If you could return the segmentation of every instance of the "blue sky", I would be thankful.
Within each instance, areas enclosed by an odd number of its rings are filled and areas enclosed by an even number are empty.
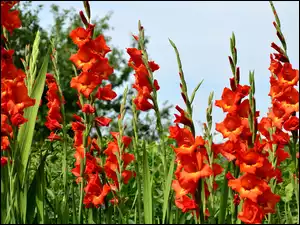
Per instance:
[[[109,23],[115,29],[108,32],[112,39],[110,44],[124,50],[129,47],[132,39],[131,34],[138,34],[137,24],[140,19],[145,29],[145,34],[151,38],[147,50],[151,60],[159,64],[161,68],[154,75],[158,81],[161,88],[158,93],[158,98],[161,103],[167,100],[174,106],[175,113],[175,105],[184,106],[180,93],[177,61],[174,51],[168,40],[168,37],[177,45],[181,58],[189,93],[191,93],[195,86],[203,79],[205,79],[194,100],[194,120],[196,124],[196,131],[202,132],[198,122],[205,122],[205,113],[209,92],[214,91],[215,95],[214,100],[220,99],[224,87],[229,86],[229,79],[232,75],[228,59],[230,53],[229,40],[231,33],[235,32],[238,55],[238,65],[241,71],[241,84],[249,84],[248,78],[249,70],[255,70],[256,94],[257,110],[260,110],[262,116],[266,115],[270,102],[269,93],[269,73],[268,69],[270,61],[269,55],[273,51],[270,46],[273,41],[279,44],[273,24],[274,17],[268,1],[242,2],[213,2],[179,1],[173,2],[155,1],[90,1],[92,17],[102,17],[110,11],[114,11]],[[274,2],[281,22],[282,30],[287,42],[289,56],[294,68],[299,68],[299,2],[278,1]],[[50,5],[55,2],[48,1],[42,2],[34,1],[33,5],[43,4],[44,8],[40,15],[41,24],[45,29],[54,21],[49,12]],[[68,9],[72,6],[78,11],[84,9],[81,1],[72,2],[68,1],[63,2],[55,1],[61,8]],[[213,123],[222,121],[225,115],[220,108],[213,107]],[[130,58],[125,54],[126,59]]]

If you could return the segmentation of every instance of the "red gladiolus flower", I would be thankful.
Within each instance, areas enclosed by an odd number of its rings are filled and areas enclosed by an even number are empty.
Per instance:
[[[103,86],[105,87],[100,87],[97,92],[95,96],[97,98],[101,100],[104,100],[109,101],[114,99],[117,95],[112,89],[112,84],[108,84],[108,85]]]
[[[92,68],[90,70],[91,73],[95,73],[97,75],[103,80],[108,80],[110,75],[113,73],[113,68],[110,66],[107,58],[99,58],[92,66]]]
[[[52,131],[48,137],[49,140],[52,141],[57,140],[61,140],[61,137],[53,132]]]
[[[81,27],[79,27],[71,31],[70,35],[69,35],[74,43],[80,48],[81,47],[87,43],[91,40],[91,30],[87,30]]]
[[[127,153],[123,153],[122,155],[122,159],[124,163],[123,162],[123,166],[126,170],[127,165],[131,162],[135,160],[135,156],[133,154]]]
[[[218,144],[213,144],[212,148],[216,154],[220,154],[222,155],[230,161],[234,160],[236,157],[236,153],[237,151],[241,153],[245,152],[247,151],[247,147],[245,143],[238,141],[239,142],[234,142],[229,140],[224,143]]]
[[[226,138],[228,137],[231,141],[236,142],[238,137],[242,132],[243,130],[243,126],[241,120],[241,118],[235,115],[227,114],[223,122],[221,123],[216,123],[216,130],[222,133],[224,138]]]
[[[153,108],[154,106],[147,100],[149,99],[144,96],[144,95],[139,93],[135,99],[133,100],[135,101],[133,101],[136,106],[136,109],[139,110],[144,111],[148,111],[148,110]]]
[[[281,70],[282,69],[282,65],[279,61],[275,60],[274,59],[273,55],[271,54],[270,53],[271,64],[269,68],[269,69],[272,73],[277,75]]]
[[[280,129],[282,128],[282,125],[286,119],[287,119],[289,115],[286,113],[285,109],[281,104],[279,101],[274,101],[273,104],[272,108],[269,108],[270,112],[269,111],[268,116],[272,121],[273,126],[274,126]]]
[[[180,112],[180,115],[175,114],[176,120],[175,118],[174,123],[181,123],[187,126],[191,127],[192,123],[192,122],[187,116],[185,111],[177,105],[175,108]]]
[[[280,146],[278,146],[276,150],[276,155],[277,159],[276,164],[277,162],[277,166],[279,166],[281,162],[282,162],[288,158],[290,158],[290,154],[288,152],[284,151],[284,146],[282,145]]]
[[[293,69],[291,64],[289,63],[284,63],[283,67],[278,75],[278,81],[280,85],[283,88],[296,85],[299,80],[299,70]]]
[[[272,130],[272,120],[270,118],[264,117],[263,117],[258,125],[258,128],[259,132],[267,138],[269,139],[270,136],[269,131],[271,128]]]
[[[280,101],[283,108],[285,108],[287,114],[289,113],[298,112],[299,110],[299,92],[294,88],[292,88],[284,92],[282,96],[278,97],[278,101]]]
[[[126,48],[127,52],[130,56],[130,58],[128,64],[129,66],[133,66],[137,68],[138,67],[142,64],[143,64],[142,57],[142,51],[135,48]],[[134,64],[131,63],[133,62]]]
[[[183,197],[183,196],[188,194],[189,192],[189,190],[187,189],[182,188],[180,185],[180,184],[178,180],[173,180],[172,183],[172,187],[175,192],[176,196],[176,199]]]
[[[190,146],[183,145],[177,148],[174,148],[174,150],[179,158],[182,155],[190,155],[194,153],[197,147],[202,146],[204,146],[205,143],[203,138],[201,136],[197,136],[195,139],[195,142]]]
[[[270,79],[270,85],[271,85],[269,94],[268,94],[273,100],[278,98],[279,97],[283,95],[284,91],[289,89],[292,87],[288,87],[284,89],[280,86],[280,84],[277,79],[271,76]]]
[[[169,129],[170,134],[169,138],[175,139],[177,143],[178,146],[184,146],[182,145],[189,146],[190,146],[194,144],[195,140],[190,130],[186,128],[180,128],[177,124],[174,126],[170,126]]]
[[[238,206],[240,203],[240,198],[238,194],[235,194],[234,196],[234,200],[233,201],[234,205]]]
[[[299,119],[295,116],[290,117],[289,119],[284,122],[283,126],[286,131],[294,131],[299,129]]]
[[[265,190],[270,189],[270,188],[265,181],[258,178],[255,175],[247,173],[237,179],[228,181],[228,186],[239,193],[241,198],[247,198],[253,201],[253,202],[257,202],[257,198],[258,196],[263,194]]]
[[[89,46],[91,50],[91,54],[92,53],[101,57],[105,57],[106,54],[111,51],[109,47],[106,44],[106,43],[105,39],[103,35],[99,35],[99,36],[90,42],[89,41]]]
[[[81,69],[85,72],[89,72],[87,71],[92,68],[92,67],[96,62],[97,60],[91,52],[89,48],[86,46],[84,46],[80,48],[76,54],[73,54],[70,58],[71,61],[76,65],[77,69]]]
[[[217,100],[215,101],[215,105],[223,109],[223,112],[227,112],[232,113],[236,111],[237,109],[237,104],[241,97],[240,93],[236,91],[235,92],[231,90],[230,89],[225,87],[222,94],[221,100]]]
[[[98,126],[108,126],[109,124],[112,120],[112,119],[105,117],[97,117],[96,116],[95,121]]]
[[[87,99],[93,91],[102,81],[99,77],[93,73],[86,72],[82,72],[79,76],[75,77],[73,77],[71,81],[70,86],[75,89],[80,93],[82,93]]]
[[[95,112],[95,108],[89,104],[84,104],[83,109],[82,107],[82,112],[83,112],[87,114],[93,114]]]
[[[238,163],[240,166],[240,171],[243,172],[254,174],[255,174],[257,168],[259,168],[263,166],[263,163],[265,159],[262,155],[256,152],[252,151],[248,151],[247,153],[243,153],[239,155],[239,159]]]
[[[238,214],[238,218],[245,223],[250,224],[258,224],[262,223],[262,220],[264,216],[263,210],[258,206],[258,204],[248,199],[246,199],[243,204],[243,206],[242,211]]]
[[[1,136],[1,150],[5,151],[5,150],[9,149],[10,142],[9,141],[8,137],[6,136]]]
[[[229,170],[225,176],[227,180],[234,180],[235,179],[233,175],[232,175],[230,171]]]
[[[8,158],[6,157],[1,157],[1,166],[5,166],[7,163],[8,162]]]
[[[13,4],[5,4],[1,5],[1,25],[4,27],[12,34],[13,30],[21,27],[21,21],[19,17],[19,11],[17,10],[9,11],[11,8]]]
[[[276,204],[280,201],[280,196],[272,193],[270,190],[266,190],[263,195],[258,196],[257,202],[263,210],[264,214],[271,213],[275,213],[275,208]]]
[[[45,122],[45,126],[50,130],[52,131],[57,129],[61,129],[62,127],[62,125],[56,120],[52,120],[51,118],[47,117],[47,121]]]
[[[23,117],[20,113],[16,113],[18,114],[14,114],[11,119],[12,125],[13,125],[19,128],[20,125],[23,124],[28,121],[28,120]]]
[[[14,114],[23,112],[23,109],[34,105],[35,103],[35,99],[30,98],[28,95],[27,87],[26,87],[24,82],[11,82],[7,83],[7,92],[3,93],[2,97],[6,99],[7,99],[7,111],[12,115]]]
[[[183,196],[182,197],[182,198],[175,199],[175,203],[178,208],[182,210],[183,213],[188,212],[186,211],[194,210],[198,208],[198,206],[195,201],[195,200],[190,199],[190,198],[185,195]]]
[[[139,50],[135,48],[129,48],[128,47],[127,52],[130,56],[130,58],[128,64],[131,67],[135,70],[135,83],[133,84],[133,88],[134,88],[138,91],[138,95],[136,97],[133,102],[136,106],[136,109],[139,110],[143,111],[147,111],[153,108],[153,106],[148,100],[152,100],[151,93],[153,90],[148,72],[147,68],[146,67],[143,63],[141,50]],[[159,69],[159,66],[155,63],[153,61],[149,61],[148,63],[151,70],[153,72]],[[159,90],[159,86],[157,80],[153,80],[153,85],[156,90]]]

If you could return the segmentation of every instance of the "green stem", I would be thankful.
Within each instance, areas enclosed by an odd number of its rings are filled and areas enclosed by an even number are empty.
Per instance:
[[[199,179],[198,184],[198,185],[195,197],[196,197],[197,201],[198,201],[199,213],[200,224],[202,224],[204,222],[204,218],[202,206],[202,189],[204,189],[202,183],[202,179]]]
[[[143,222],[142,217],[142,213],[141,194],[141,189],[140,172],[139,167],[140,157],[137,144],[138,143],[137,120],[137,114],[135,105],[132,99],[132,105],[133,117],[132,124],[134,132],[133,146],[137,159],[135,163],[136,174],[136,178],[138,191],[137,201],[138,205],[138,216],[139,220],[137,221],[141,224]]]
[[[59,100],[60,98],[60,105],[61,109],[63,126],[62,130],[63,132],[63,157],[62,170],[63,174],[64,194],[64,211],[66,212],[68,211],[68,207],[67,184],[67,175],[68,171],[67,158],[67,135],[66,128],[67,130],[66,122],[66,118],[65,109],[63,101],[63,93],[61,89],[60,80],[60,74],[57,65],[57,53],[54,48],[54,45],[53,48],[53,52],[54,57],[52,61],[54,66],[55,76],[57,81]],[[64,218],[67,223],[68,219],[69,218]],[[64,213],[64,215],[68,215],[68,213]]]
[[[223,224],[225,223],[225,219],[227,207],[228,193],[228,182],[226,178],[226,176],[224,176],[223,183],[221,199],[220,208],[219,216],[218,220],[218,224]],[[226,175],[229,170],[230,164],[227,160],[226,162],[225,168],[225,173]]]
[[[186,83],[184,76],[184,71],[183,73],[182,65],[179,53],[177,48],[175,44],[169,39],[169,41],[173,47],[175,51],[177,59],[178,66],[179,70],[182,87],[182,91],[185,96],[185,102],[187,107],[187,111],[191,120],[192,121],[192,107],[191,102],[188,95],[188,91]],[[191,131],[195,137],[195,130],[194,123],[192,122],[191,127]]]

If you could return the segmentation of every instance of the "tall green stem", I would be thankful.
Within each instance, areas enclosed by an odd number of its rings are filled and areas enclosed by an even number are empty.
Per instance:
[[[134,132],[133,146],[137,159],[135,163],[136,177],[138,192],[137,200],[138,206],[138,215],[139,221],[138,221],[140,224],[143,223],[142,216],[142,211],[141,196],[142,198],[141,191],[140,170],[139,165],[140,160],[140,155],[138,149],[138,141],[137,122],[138,118],[137,117],[137,113],[135,105],[132,99],[132,105],[133,117],[132,124]]]
[[[64,212],[68,212],[68,199],[67,192],[68,194],[67,187],[67,175],[68,171],[67,158],[67,133],[66,128],[67,130],[66,121],[66,117],[64,103],[63,93],[61,89],[60,80],[60,74],[59,70],[57,66],[57,53],[54,47],[54,42],[52,42],[53,48],[53,55],[52,60],[54,68],[56,81],[57,81],[58,90],[58,94],[60,99],[60,106],[61,108],[63,128],[62,127],[63,135],[63,156],[62,171],[63,175],[64,193]],[[68,218],[64,218],[66,223],[67,221],[68,223]],[[64,217],[69,214],[68,213],[64,213]]]

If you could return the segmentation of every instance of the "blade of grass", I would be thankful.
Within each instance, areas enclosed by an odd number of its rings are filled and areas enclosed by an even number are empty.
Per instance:
[[[222,192],[220,206],[220,211],[218,220],[218,224],[224,224],[226,212],[227,207],[228,191],[228,182],[226,176],[224,176],[223,184],[222,188]],[[226,167],[225,173],[226,175],[229,170],[230,163],[227,160],[226,163],[225,167]]]
[[[75,203],[74,190],[74,186],[72,181],[71,185],[72,197],[72,212],[73,218],[72,216],[73,220],[73,224],[76,224],[77,223],[76,210]]]
[[[50,52],[50,48],[49,48],[45,57],[37,78],[33,87],[32,93],[30,97],[36,99],[35,105],[24,110],[24,117],[29,120],[23,125],[20,128],[17,140],[18,140],[19,151],[21,160],[19,164],[19,177],[22,187],[24,184],[24,180],[28,165],[28,161],[31,151],[31,147],[36,120],[37,115],[40,102],[44,88],[46,76],[46,74],[48,67],[49,56]]]
[[[41,160],[39,168],[37,172],[36,181],[36,194],[35,196],[37,209],[38,221],[43,224],[45,223],[45,216],[44,211],[45,203],[44,205],[45,193],[45,182],[44,163],[45,158],[42,157],[42,154],[41,156]]]
[[[143,174],[144,180],[143,178],[144,192],[143,200],[144,206],[144,212],[145,224],[152,224],[152,190],[150,180],[150,172],[148,162],[148,155],[146,149],[145,142],[143,142]]]
[[[165,219],[167,211],[169,200],[169,195],[171,187],[172,177],[173,179],[174,165],[175,164],[174,162],[175,156],[174,153],[170,162],[169,172],[167,178],[165,185],[164,191],[164,195],[163,210],[163,223],[165,223]]]

